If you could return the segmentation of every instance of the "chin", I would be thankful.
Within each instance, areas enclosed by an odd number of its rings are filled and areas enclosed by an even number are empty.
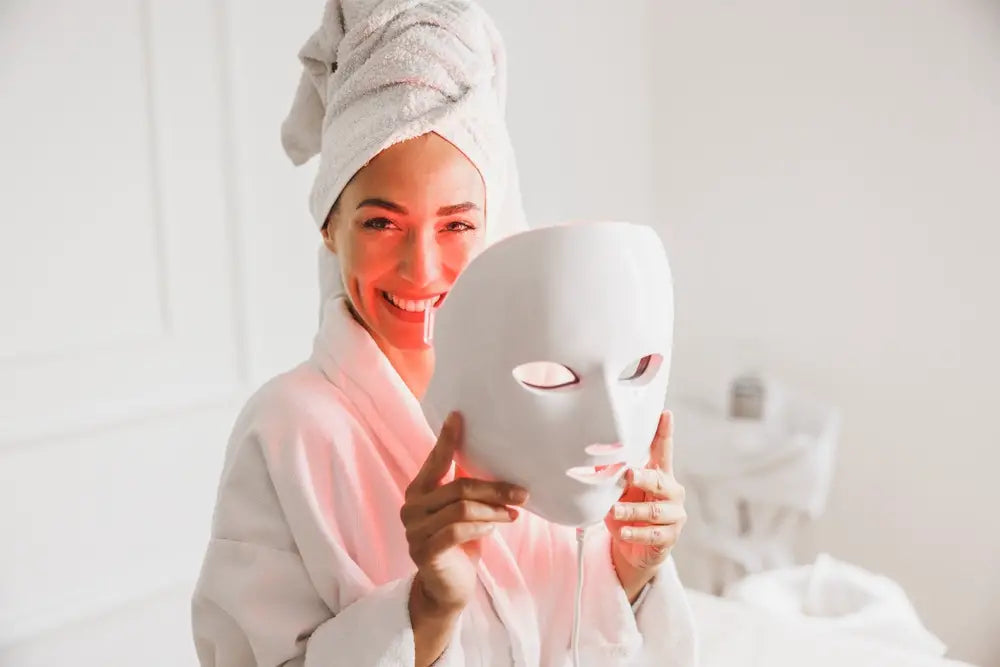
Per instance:
[[[376,292],[369,303],[373,307],[365,313],[365,319],[370,323],[370,327],[375,335],[390,346],[398,350],[413,351],[429,350],[432,346],[424,341],[424,327],[422,319],[418,322],[408,321],[399,317],[392,309]]]
[[[415,351],[431,349],[432,345],[425,343],[423,337],[423,326],[395,321],[386,321],[385,313],[380,313],[375,317],[365,316],[369,323],[368,329],[373,336],[383,344],[395,349],[405,351]]]
[[[391,345],[397,349],[411,351],[427,350],[432,349],[432,344],[424,343],[422,326],[420,331],[414,334],[407,332],[404,334],[399,334],[392,336],[384,336],[384,339]]]

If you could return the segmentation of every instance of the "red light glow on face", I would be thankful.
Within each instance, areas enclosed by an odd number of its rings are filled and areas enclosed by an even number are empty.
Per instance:
[[[434,133],[394,145],[381,153],[357,174],[342,192],[332,223],[332,248],[338,256],[345,284],[355,310],[378,343],[400,349],[415,349],[429,346],[424,339],[425,310],[439,305],[463,269],[482,248],[485,223],[485,188],[480,173],[461,151]]]

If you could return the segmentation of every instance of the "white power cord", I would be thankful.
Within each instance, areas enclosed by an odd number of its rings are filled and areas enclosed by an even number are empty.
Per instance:
[[[583,564],[585,533],[586,527],[579,527],[576,529],[577,545],[577,581],[572,634],[572,657],[574,667],[580,667],[579,652],[579,634],[581,617],[583,582]]]

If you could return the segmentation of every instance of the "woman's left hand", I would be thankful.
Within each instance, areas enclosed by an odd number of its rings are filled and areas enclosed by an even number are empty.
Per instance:
[[[666,411],[661,414],[650,449],[650,460],[645,468],[628,470],[624,478],[627,484],[624,492],[605,520],[612,537],[612,557],[620,581],[631,602],[635,600],[644,585],[652,579],[661,564],[666,560],[680,533],[686,520],[684,505],[685,490],[672,475],[672,438],[673,430],[672,413]]]

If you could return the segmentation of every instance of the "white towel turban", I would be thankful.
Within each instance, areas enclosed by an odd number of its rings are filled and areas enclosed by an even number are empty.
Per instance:
[[[489,16],[471,0],[327,0],[320,28],[308,40],[298,54],[304,69],[291,110],[282,126],[282,144],[296,166],[319,154],[320,162],[310,198],[310,209],[317,227],[322,227],[336,199],[354,174],[383,150],[392,145],[434,131],[462,151],[481,172],[486,189],[485,232],[487,245],[525,228],[515,159],[504,120],[506,93],[506,65],[503,41]],[[342,290],[333,254],[320,248],[320,281],[324,296]]]

